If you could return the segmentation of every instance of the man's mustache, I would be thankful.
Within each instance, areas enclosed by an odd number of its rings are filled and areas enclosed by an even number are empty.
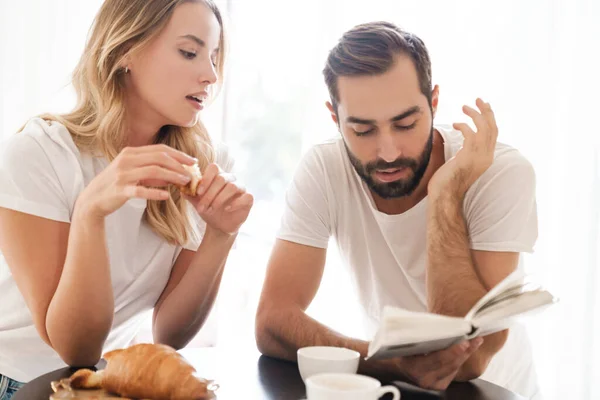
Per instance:
[[[377,170],[394,169],[398,169],[407,167],[413,170],[417,169],[418,165],[415,159],[401,157],[397,159],[392,162],[386,162],[385,160],[379,159],[375,161],[366,164],[365,169],[367,173],[371,173]]]

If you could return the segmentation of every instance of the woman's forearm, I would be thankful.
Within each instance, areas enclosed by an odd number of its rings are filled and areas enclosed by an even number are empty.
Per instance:
[[[105,232],[104,218],[94,218],[76,208],[70,228],[66,259],[56,291],[50,303],[46,317],[46,329],[52,346],[67,364],[75,366],[86,366],[93,365],[100,359],[103,346],[112,325],[114,310],[114,302]]]
[[[184,347],[197,333],[204,323],[215,301],[228,255],[235,240],[235,235],[224,235],[207,228],[202,242],[193,257],[185,273],[176,286],[159,305],[155,312],[153,331],[155,343],[167,344],[178,349]]]

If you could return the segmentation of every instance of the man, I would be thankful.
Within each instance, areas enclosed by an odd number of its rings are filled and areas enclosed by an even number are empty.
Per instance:
[[[344,260],[349,264],[369,328],[374,331],[384,305],[461,317],[488,291],[519,266],[520,252],[531,252],[537,237],[534,170],[516,150],[496,142],[497,126],[490,105],[477,98],[477,110],[465,105],[462,111],[472,119],[476,130],[461,122],[449,127],[433,125],[439,94],[438,86],[432,87],[430,59],[422,40],[390,23],[378,22],[360,25],[345,33],[328,58],[324,73],[332,102],[326,104],[342,137],[314,147],[303,159],[287,194],[287,204],[278,238],[271,257],[256,320],[257,343],[261,353],[294,361],[298,348],[313,345],[339,346],[355,349],[365,357],[369,343],[343,336],[304,314],[320,285],[329,237],[334,235]],[[482,377],[533,399],[538,393],[529,344],[521,327],[472,340],[432,354],[375,362],[361,361],[360,373],[408,379],[425,388],[444,389],[452,382]]]

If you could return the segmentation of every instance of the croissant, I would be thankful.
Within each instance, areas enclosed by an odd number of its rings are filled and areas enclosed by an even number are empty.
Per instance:
[[[193,197],[197,195],[197,189],[199,184],[202,177],[198,164],[194,164],[192,165],[183,165],[184,169],[191,174],[191,179],[189,183],[183,186],[179,186],[179,190],[183,193],[189,196]]]
[[[212,382],[195,376],[195,370],[185,359],[169,346],[150,344],[139,344],[122,350],[117,350],[106,353],[103,358],[107,360],[107,367],[103,370],[95,373],[89,370],[79,370],[69,378],[71,387],[75,389],[94,389],[101,388],[110,393],[117,394],[124,397],[155,400],[203,400],[213,398],[213,394],[209,387]]]

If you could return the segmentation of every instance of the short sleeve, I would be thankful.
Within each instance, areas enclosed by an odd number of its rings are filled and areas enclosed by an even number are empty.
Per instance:
[[[193,233],[188,242],[182,248],[193,251],[197,251],[206,230],[206,223],[192,207],[188,207],[188,213],[192,227]],[[226,145],[222,143],[215,144],[215,162],[223,171],[228,173],[232,172],[235,163],[233,158],[230,154]]]
[[[326,186],[328,182],[324,160],[315,147],[304,156],[296,170],[293,180],[286,193],[285,207],[277,237],[287,241],[318,248],[327,248],[332,229],[331,217]]]
[[[54,165],[46,150],[36,136],[27,131],[27,126],[24,131],[13,135],[2,143],[0,151],[0,207],[17,211],[56,221],[65,222],[70,222],[70,207],[67,195],[59,179]]]
[[[538,225],[535,192],[536,182],[534,169],[530,163],[515,150],[498,156],[490,168],[486,171],[469,191],[465,199],[465,212],[471,243],[471,248],[475,250],[508,252],[533,252],[533,248],[538,236]]]

